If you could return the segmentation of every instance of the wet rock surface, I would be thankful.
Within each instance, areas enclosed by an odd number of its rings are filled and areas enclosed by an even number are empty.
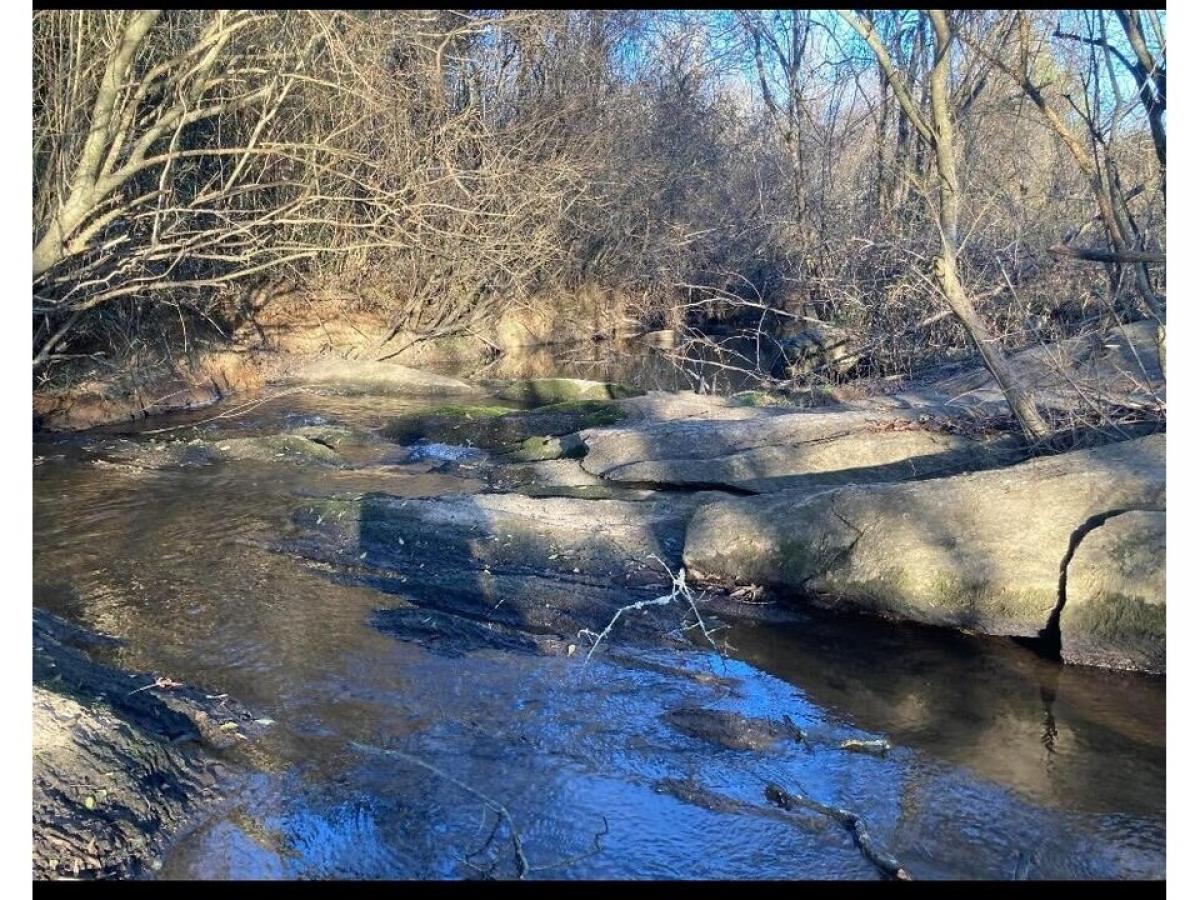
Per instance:
[[[529,411],[514,410],[501,406],[448,406],[400,417],[389,423],[384,432],[389,439],[405,445],[424,440],[494,449],[518,451],[531,438],[556,437],[573,433],[586,428],[612,424],[626,417],[622,407],[614,401],[596,400],[580,400],[553,404]]]
[[[734,712],[693,707],[686,707],[674,710],[664,715],[664,721],[672,727],[686,734],[730,749],[759,751],[771,749],[783,741],[807,743],[806,733],[787,718],[781,721],[743,716]]]
[[[1139,676],[1054,665],[1015,645],[804,608],[792,584],[766,590],[722,577],[723,589],[695,598],[716,643],[704,641],[684,600],[633,608],[668,594],[690,523],[711,508],[769,499],[693,489],[658,490],[602,477],[562,452],[573,431],[482,450],[467,429],[445,444],[424,437],[403,446],[381,436],[386,421],[409,409],[358,397],[318,395],[319,416],[269,416],[158,442],[218,446],[229,439],[259,438],[245,457],[171,463],[168,449],[158,470],[109,470],[75,462],[84,452],[56,447],[38,449],[40,575],[79,586],[80,600],[62,600],[63,613],[114,623],[141,648],[134,667],[204,684],[218,670],[231,693],[280,720],[263,743],[274,768],[237,807],[191,830],[193,805],[154,833],[175,834],[162,877],[460,877],[463,856],[479,846],[479,802],[455,781],[504,803],[526,835],[536,871],[575,877],[789,877],[799,871],[840,878],[879,877],[852,819],[919,877],[1011,877],[1015,867],[1033,875],[1110,877],[1162,871],[1161,686]],[[178,709],[153,727],[186,776],[192,763],[245,746],[223,719]],[[626,416],[608,429],[653,422],[640,414],[684,409],[739,427],[797,414],[795,408],[744,406],[699,394],[614,400]],[[805,414],[935,415],[922,399],[892,398]],[[128,692],[155,682],[146,675],[105,703],[182,702],[186,688]],[[279,454],[281,434],[336,453]],[[131,715],[123,705],[95,730],[100,745]],[[389,756],[390,746],[430,763],[454,780]],[[592,658],[592,640],[625,609]],[[91,716],[110,706],[71,696]],[[91,764],[69,757],[61,769],[87,773]],[[772,525],[785,528],[793,512],[781,507]],[[89,792],[98,811],[113,795]],[[512,873],[502,845],[498,873]],[[235,732],[254,737],[245,717]],[[1017,857],[1033,839],[1037,854]]]
[[[226,696],[212,696],[198,689],[120,670],[93,661],[88,654],[113,642],[40,610],[35,610],[33,626],[33,873],[35,878],[131,877],[153,869],[167,840],[221,798],[236,769],[213,754],[261,733],[263,728],[246,709]]]
[[[578,635],[582,628],[599,633],[622,606],[662,594],[671,584],[663,565],[678,568],[687,521],[705,495],[683,495],[634,501],[561,497],[536,498],[515,494],[450,495],[432,498],[400,498],[379,493],[353,501],[315,501],[298,509],[295,519],[301,533],[279,546],[289,553],[337,567],[340,574],[400,598],[406,605],[470,620],[461,635],[463,647],[492,640],[475,626],[497,626],[527,635],[540,635],[588,646]],[[651,609],[622,623],[622,638],[652,634],[656,639],[678,627],[684,611],[678,608]],[[406,632],[420,638],[420,617],[402,614]],[[454,630],[456,622],[433,617],[428,624],[430,629]]]

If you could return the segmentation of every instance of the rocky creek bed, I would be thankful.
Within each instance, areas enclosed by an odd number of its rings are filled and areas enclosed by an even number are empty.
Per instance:
[[[902,877],[1157,876],[1161,871],[1161,681],[1094,668],[1165,672],[1165,437],[1136,435],[1065,454],[1030,458],[986,399],[929,391],[817,409],[712,396],[650,392],[568,379],[481,385],[326,362],[255,405],[40,441],[35,446],[35,601],[50,611],[35,617],[35,876],[230,875],[502,876],[579,875]],[[922,677],[856,728],[877,686],[863,659],[903,680],[908,653],[954,684],[967,657],[1015,659],[1010,681],[1032,687],[1000,723],[986,711],[949,746],[905,726],[930,681]],[[757,650],[781,636],[827,665],[792,684]],[[707,825],[719,819],[753,841],[718,861]],[[466,834],[482,808],[492,835],[475,856],[437,835]],[[1016,771],[998,772],[987,742],[1029,741]],[[1082,699],[1045,723],[1065,676],[1058,655]],[[989,835],[975,846],[942,830],[967,823]],[[97,632],[120,638],[94,661],[83,649]],[[1042,835],[1045,850],[1022,849],[1022,828]],[[1033,639],[1036,649],[996,643],[1010,636]],[[1092,757],[1124,760],[1102,776]],[[1061,769],[1048,783],[1037,756]],[[862,691],[829,689],[849,677]]]

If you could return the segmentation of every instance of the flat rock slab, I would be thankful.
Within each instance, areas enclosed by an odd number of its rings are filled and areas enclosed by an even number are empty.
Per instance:
[[[1044,346],[1035,347],[1013,354],[1009,359],[1009,365],[1025,386],[1031,390],[1040,405],[1062,409],[1086,408],[1087,403],[1096,401],[1143,406],[1165,401],[1165,378],[1158,322],[1144,320],[1112,328],[1104,335],[1079,337]],[[1003,395],[991,374],[981,367],[937,382],[933,389],[959,403],[977,403],[1004,404]]]
[[[727,420],[758,420],[796,411],[796,406],[756,406],[745,398],[689,392],[652,391],[642,396],[623,400],[619,403],[630,421],[676,421],[684,419]]]
[[[924,410],[897,408],[884,411],[872,409],[797,412],[758,416],[744,420],[696,419],[587,430],[580,434],[588,450],[582,462],[585,470],[611,481],[689,487],[724,487],[759,493],[793,489],[809,489],[847,484],[924,478],[1004,465],[1022,457],[1019,446],[1011,436],[975,437],[949,430],[950,420],[937,419]]]
[[[98,459],[144,469],[165,469],[208,465],[223,461],[262,462],[343,467],[349,464],[341,453],[323,440],[297,433],[282,433],[250,437],[207,440],[198,438],[154,441],[118,441],[98,447]]]
[[[1066,602],[1060,617],[1063,659],[1068,662],[1158,673],[1166,672],[1166,518],[1165,512],[1130,511],[1113,516],[1083,535],[1067,568]]]
[[[1060,575],[1074,536],[1097,516],[1128,509],[1165,510],[1165,436],[1160,434],[1088,450],[1035,459],[1004,469],[908,483],[847,486],[817,493],[797,491],[715,501],[700,508],[688,528],[684,558],[690,574],[701,578],[790,588],[826,606],[864,611],[912,621],[998,635],[1039,636],[1060,603]]]
[[[346,393],[367,393],[397,396],[465,396],[481,394],[480,388],[458,379],[400,365],[382,362],[328,358],[304,364],[280,376],[276,383],[313,386]]]
[[[662,593],[670,586],[666,572],[653,556],[678,569],[688,518],[708,494],[682,495],[638,501],[535,498],[514,494],[451,495],[421,499],[372,494],[353,501],[315,500],[296,509],[297,535],[277,549],[333,566],[337,576],[368,584],[394,596],[405,606],[458,616],[486,629],[501,628],[507,641],[515,635],[548,636],[574,640],[581,627],[599,632],[621,606]],[[419,642],[430,638],[421,627],[458,636],[470,646],[490,638],[476,627],[438,620],[426,624],[409,617],[393,633],[406,630]],[[651,609],[652,615],[631,617],[621,634],[648,633],[660,637],[683,619],[682,609]]]

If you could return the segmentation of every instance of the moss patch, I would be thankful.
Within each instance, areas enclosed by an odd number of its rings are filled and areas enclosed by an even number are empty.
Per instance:
[[[1146,641],[1165,641],[1166,621],[1166,607],[1119,593],[1103,593],[1084,602],[1068,603],[1062,614],[1062,628],[1083,640],[1110,642],[1118,645]]]
[[[579,430],[592,427],[601,427],[618,423],[628,416],[624,408],[615,402],[599,400],[577,400],[557,403],[540,408],[530,415],[547,414],[578,418],[578,426],[571,430]]]
[[[586,453],[586,445],[574,434],[560,437],[544,436],[532,436],[523,441],[517,450],[510,453],[510,458],[515,461],[526,462],[582,458]]]
[[[620,384],[565,378],[547,378],[512,382],[497,392],[497,396],[503,399],[542,405],[573,401],[621,399],[641,395],[641,391]]]
[[[516,411],[503,407],[479,407],[459,406],[441,407],[428,412],[411,414],[394,419],[385,429],[385,436],[403,445],[425,440],[495,449],[514,449],[535,453],[538,445],[530,440],[535,438],[543,441],[589,428],[613,424],[625,418],[626,412],[620,405],[612,401],[581,400],[564,402],[529,411]]]

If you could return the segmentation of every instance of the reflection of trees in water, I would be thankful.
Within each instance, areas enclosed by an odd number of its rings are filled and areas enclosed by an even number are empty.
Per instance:
[[[1043,730],[1041,742],[1048,754],[1046,762],[1048,772],[1052,767],[1052,757],[1056,751],[1055,747],[1058,735],[1057,726],[1054,710],[1054,704],[1056,699],[1059,676],[1059,670],[1053,670],[1044,675],[1039,689],[1043,710]]]
[[[809,699],[822,708],[841,711],[860,728],[969,769],[980,776],[1013,787],[1038,802],[1072,810],[1157,815],[1165,803],[1162,685],[1147,679],[1121,679],[1040,659],[1024,648],[1001,641],[968,638],[866,620],[847,620],[816,613],[804,629],[735,629],[729,638],[744,659],[802,688]],[[913,815],[922,800],[920,783],[909,785]]]

